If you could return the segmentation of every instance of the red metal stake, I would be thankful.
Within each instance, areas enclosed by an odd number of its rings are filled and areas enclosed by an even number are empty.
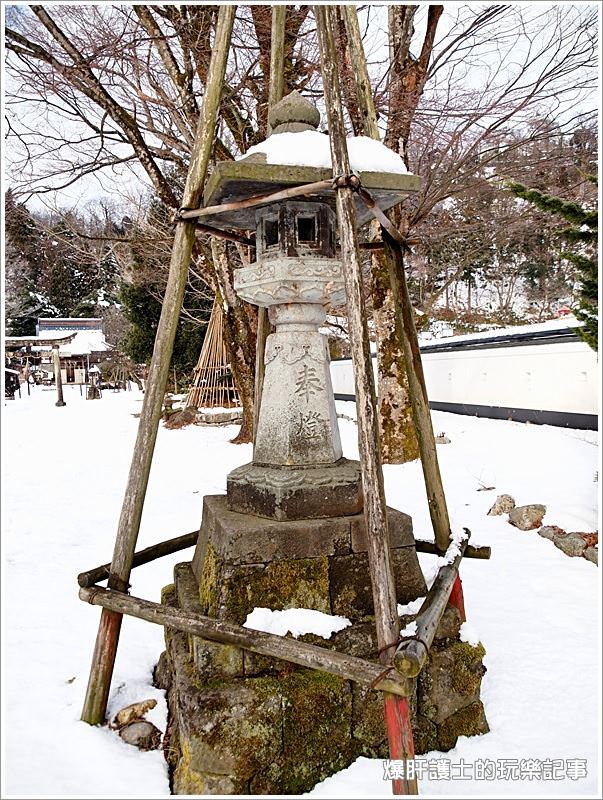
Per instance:
[[[457,575],[449,598],[449,604],[458,609],[462,623],[466,621],[466,617],[462,584],[460,575]]]
[[[388,694],[384,694],[384,703],[385,719],[389,742],[390,756],[392,760],[404,760],[404,778],[397,778],[392,781],[393,795],[418,795],[418,789],[416,777],[409,778],[407,774],[408,761],[414,759],[414,746],[408,698]]]

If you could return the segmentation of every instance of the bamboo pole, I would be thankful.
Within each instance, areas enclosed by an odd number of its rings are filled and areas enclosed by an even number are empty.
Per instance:
[[[195,235],[195,225],[180,219],[176,226],[167,284],[150,365],[135,447],[119,523],[108,584],[110,588],[124,591],[127,586],[137,539],[171,358],[190,262]],[[219,8],[217,24],[205,92],[183,196],[183,207],[195,207],[200,204],[210,156],[212,151],[220,99],[222,92],[236,5],[223,5]],[[101,616],[81,720],[96,725],[104,722],[122,618],[120,613],[104,609]]]
[[[271,33],[271,45],[268,113],[277,102],[282,98],[284,89],[284,45],[285,37],[286,5],[272,6]],[[267,309],[259,306],[257,321],[254,399],[253,430],[253,441],[255,445],[263,389],[265,369],[265,355],[266,343],[270,330]],[[271,127],[268,121],[268,133],[271,134]]]
[[[385,676],[381,665],[333,650],[292,639],[258,631],[189,611],[156,603],[115,591],[94,586],[78,590],[80,599],[94,605],[100,605],[117,613],[136,617],[152,623],[176,629],[207,640],[237,646],[261,655],[282,659],[301,666],[319,670],[353,681],[380,691],[387,691],[404,698],[411,689],[410,683],[393,670]]]
[[[348,319],[357,402],[359,446],[367,532],[367,547],[374,604],[377,636],[382,664],[388,664],[390,651],[399,638],[399,622],[390,553],[376,414],[376,401],[358,247],[354,201],[350,187],[340,187],[337,192],[336,201],[340,232],[343,274],[347,300]],[[334,177],[348,176],[350,172],[342,110],[334,33],[336,8],[316,5],[314,9],[317,26]],[[392,758],[414,758],[408,701],[385,693],[384,709]],[[417,794],[416,780],[406,778],[393,781],[394,794]]]

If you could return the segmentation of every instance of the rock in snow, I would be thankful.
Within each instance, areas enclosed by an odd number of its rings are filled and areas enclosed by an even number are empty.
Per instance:
[[[544,526],[540,528],[537,532],[540,536],[544,538],[549,540],[554,541],[556,537],[561,536],[565,536],[566,532],[562,528],[552,525],[554,526]]]
[[[136,747],[141,750],[154,750],[159,747],[161,740],[161,731],[154,725],[146,720],[137,719],[132,721],[120,729],[119,734],[123,741]]]
[[[507,494],[502,494],[497,497],[493,505],[488,512],[488,516],[495,516],[510,512],[515,506],[515,501],[513,497]]]
[[[134,720],[138,720],[144,717],[146,713],[157,705],[157,702],[154,698],[129,705],[121,709],[116,715],[114,719],[114,725],[121,728],[127,725]]]
[[[546,513],[546,506],[539,504],[533,504],[513,508],[509,513],[509,523],[521,530],[528,531],[540,527],[543,518]]]
[[[563,536],[557,536],[552,540],[556,546],[569,556],[575,557],[583,555],[586,548],[586,543],[579,533],[569,533]]]

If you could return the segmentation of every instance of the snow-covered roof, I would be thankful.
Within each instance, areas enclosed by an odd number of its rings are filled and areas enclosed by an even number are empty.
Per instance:
[[[331,168],[330,136],[314,130],[274,134],[264,141],[250,148],[239,160],[254,154],[265,154],[267,164],[295,166],[306,166],[318,168]],[[400,174],[407,174],[406,166],[400,156],[380,142],[364,135],[346,139],[351,169],[360,172],[380,172]]]
[[[78,355],[86,355],[95,352],[104,352],[113,348],[105,341],[102,330],[82,330],[76,332],[75,338],[69,343],[59,347],[59,354],[65,356]]]
[[[562,332],[570,328],[582,327],[582,323],[573,316],[567,316],[562,318],[534,324],[514,326],[503,328],[494,328],[474,333],[434,338],[427,341],[420,337],[421,349],[442,345],[444,343],[457,343],[484,340],[495,338],[512,337],[558,331]]]
[[[65,339],[73,335],[75,332],[71,330],[48,330],[42,334],[33,336],[7,336],[6,339],[7,344],[26,344],[29,342],[35,342],[36,340],[53,341]]]
[[[48,342],[64,340],[69,337],[74,337],[70,340],[59,346],[59,354],[66,357],[80,355],[88,355],[93,352],[103,352],[113,349],[111,345],[106,342],[102,330],[89,329],[76,331],[72,330],[65,330],[47,331],[37,336],[11,337],[6,337],[6,346],[31,344],[33,351],[49,350],[51,346]]]

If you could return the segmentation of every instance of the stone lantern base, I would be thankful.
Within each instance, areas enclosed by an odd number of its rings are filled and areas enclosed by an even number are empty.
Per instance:
[[[165,651],[156,670],[156,683],[168,691],[169,723],[164,745],[175,794],[296,794],[309,791],[316,783],[353,762],[359,755],[387,758],[388,752],[381,695],[353,682],[225,645],[167,630]],[[301,639],[369,660],[378,660],[363,514],[324,519],[277,521],[231,511],[226,496],[204,497],[203,521],[193,561],[175,566],[175,582],[164,590],[162,602],[242,625],[254,607],[309,608],[347,617],[353,624],[326,640],[311,634]],[[460,642],[458,611],[449,606],[440,625],[428,665],[423,670],[410,699],[417,753],[453,748],[459,735],[474,735],[488,730],[479,694],[484,648]],[[406,603],[426,593],[426,586],[417,560],[410,516],[388,508],[388,521],[398,603]],[[402,617],[403,627],[412,618]]]
[[[360,467],[359,462],[343,458],[331,465],[304,467],[284,467],[264,466],[252,463],[246,464],[231,471],[227,478],[228,505],[230,510],[278,520],[293,520],[334,517],[360,513],[363,508],[363,498]]]

